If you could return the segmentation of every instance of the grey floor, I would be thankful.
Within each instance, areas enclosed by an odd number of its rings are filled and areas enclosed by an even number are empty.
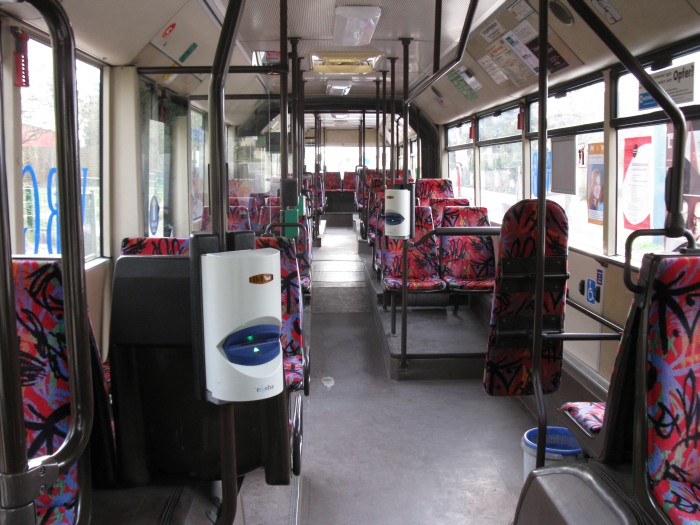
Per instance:
[[[367,292],[358,243],[353,229],[328,227],[320,248],[314,248],[314,279],[311,312],[312,392],[304,401],[304,450],[303,455],[301,523],[308,525],[506,524],[511,519],[523,479],[521,437],[536,422],[517,400],[485,396],[479,379],[404,381],[390,380],[382,353],[382,336],[375,326],[372,302]],[[248,477],[241,492],[246,525],[268,525],[289,523],[289,488],[267,487],[258,475]]]

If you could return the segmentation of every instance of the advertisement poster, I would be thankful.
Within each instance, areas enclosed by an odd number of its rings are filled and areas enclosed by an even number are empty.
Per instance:
[[[624,142],[624,163],[622,197],[622,207],[624,222],[624,228],[630,230],[636,230],[644,228],[651,228],[651,217],[654,176],[654,169],[652,140],[651,136],[626,138]]]
[[[603,200],[604,166],[604,143],[589,143],[588,148],[587,192],[588,216],[588,223],[603,225],[603,221],[604,199]]]

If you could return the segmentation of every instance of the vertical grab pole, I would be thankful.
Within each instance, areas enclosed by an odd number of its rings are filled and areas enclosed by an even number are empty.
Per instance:
[[[288,73],[289,63],[287,29],[287,19],[288,15],[287,0],[280,0],[280,63],[284,66],[283,70],[280,74],[280,179],[286,178],[288,174],[288,164],[289,160],[288,145]]]
[[[395,132],[396,96],[396,90],[395,69],[397,57],[388,57],[390,62],[391,76],[391,104],[390,111],[391,121],[390,144],[391,151],[390,160],[390,168],[392,188],[396,187],[395,186],[396,159],[395,142]]]
[[[406,356],[407,352],[407,319],[408,301],[407,284],[408,262],[408,244],[411,239],[407,239],[403,242],[402,257],[402,284],[401,355],[400,370],[406,370],[407,366]],[[403,154],[403,180],[404,188],[406,188],[408,183],[408,116],[409,106],[405,101],[405,97],[402,105],[403,113],[403,143],[404,147]],[[409,48],[412,38],[401,38],[404,53],[403,62],[403,91],[404,95],[408,92],[409,86]],[[412,201],[409,208],[411,215],[411,224],[414,224],[415,207]],[[393,103],[393,64],[392,62],[392,105]]]
[[[62,242],[62,263],[63,269],[66,336],[66,343],[70,353],[69,358],[71,385],[71,413],[72,423],[65,438],[64,444],[53,457],[62,473],[78,460],[89,440],[94,413],[90,356],[89,329],[85,288],[83,237],[81,206],[80,167],[78,146],[77,99],[74,38],[66,13],[57,1],[30,0],[30,4],[42,14],[50,30],[53,50],[57,141],[57,165],[59,176],[59,187],[58,196],[61,215],[60,226]]]
[[[382,78],[383,92],[382,96],[383,100],[382,115],[382,169],[383,191],[385,191],[387,187],[386,181],[387,177],[386,160],[386,124],[387,102],[386,84],[387,74],[387,70],[381,70]]]
[[[298,140],[299,128],[298,124],[299,110],[299,75],[298,58],[297,49],[299,38],[293,37],[288,39],[291,44],[291,52],[288,59],[291,63],[292,77],[291,81],[292,87],[292,104],[291,121],[292,167],[293,177],[298,180],[298,163],[299,159]],[[280,200],[281,209],[283,209],[289,204]],[[281,179],[288,179],[288,173],[282,173]]]
[[[0,279],[0,429],[0,474],[11,476],[25,472],[28,466],[27,459],[19,360],[17,354],[19,346],[17,336],[14,288],[13,284],[8,190],[5,147],[3,128],[0,127],[0,271],[2,275]],[[34,519],[34,509],[31,503],[25,511],[27,519]],[[0,522],[7,511],[12,511],[3,504],[0,514]],[[0,116],[4,117],[2,110],[4,105],[0,103]],[[2,70],[0,70],[0,86],[3,79]]]
[[[375,80],[376,88],[376,102],[375,123],[376,135],[375,139],[376,167],[376,171],[379,172],[380,161],[379,142],[379,124],[380,102],[380,85],[381,81],[378,79]]]
[[[537,444],[536,467],[544,467],[547,429],[547,418],[542,381],[542,361],[544,284],[546,233],[546,175],[548,78],[548,0],[539,0],[539,93],[539,110],[538,143],[539,152],[538,159],[538,182],[537,249],[533,336],[532,340],[533,372],[533,386],[537,405],[538,423],[538,439]]]
[[[246,0],[231,0],[228,5],[224,19],[212,67],[209,102],[211,149],[211,184],[212,196],[211,200],[212,232],[217,236],[220,249],[224,250],[226,246],[226,212],[228,208],[228,189],[226,173],[224,169],[226,158],[226,142],[224,108],[225,99],[224,86],[241,16]],[[222,504],[216,523],[220,525],[232,525],[237,512],[237,468],[236,461],[234,403],[228,403],[218,407],[220,427],[219,431],[222,481]]]

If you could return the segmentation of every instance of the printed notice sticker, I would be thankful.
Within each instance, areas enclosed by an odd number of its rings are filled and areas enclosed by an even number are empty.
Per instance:
[[[524,0],[517,0],[509,6],[508,11],[519,21],[521,21],[528,17],[531,14],[535,12],[530,5]]]
[[[481,31],[482,36],[489,44],[501,36],[506,30],[498,20],[494,20]]]
[[[622,19],[622,17],[614,6],[610,0],[591,0],[591,2],[596,9],[603,15],[606,20],[610,25],[614,24]]]

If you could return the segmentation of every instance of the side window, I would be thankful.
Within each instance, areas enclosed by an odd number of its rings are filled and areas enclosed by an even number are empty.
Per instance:
[[[58,178],[62,175],[56,169],[56,142],[52,53],[50,47],[31,39],[28,42],[29,86],[20,88],[22,141],[23,249],[19,247],[15,250],[25,254],[57,255],[61,253],[61,242],[59,230],[60,212],[58,208],[57,189]],[[101,191],[101,69],[78,59],[76,66],[78,99],[78,130],[80,162],[81,194],[85,257],[89,259],[101,256]]]

